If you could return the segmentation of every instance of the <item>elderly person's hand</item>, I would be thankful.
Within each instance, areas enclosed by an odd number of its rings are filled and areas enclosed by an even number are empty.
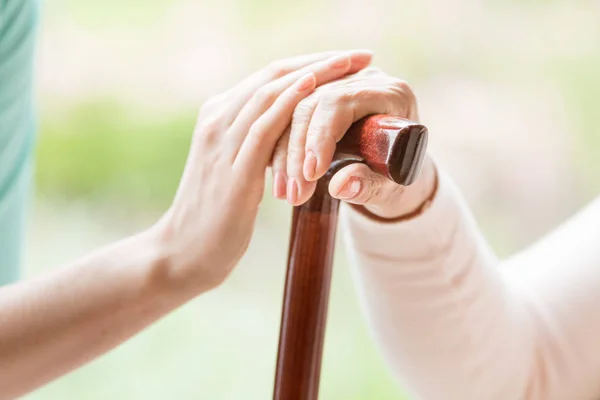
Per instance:
[[[316,181],[325,174],[332,160],[337,142],[341,139],[352,123],[370,114],[389,114],[406,118],[415,121],[419,120],[415,95],[405,81],[390,76],[375,68],[370,67],[357,73],[319,87],[311,94],[299,102],[294,112],[290,129],[279,141],[273,157],[274,196],[281,199],[286,198],[290,204],[297,205],[304,203],[314,192]],[[350,203],[362,205],[373,214],[385,218],[401,217],[418,208],[432,193],[435,183],[435,171],[432,161],[427,158],[420,176],[414,184],[408,187],[403,187],[372,171],[364,164],[356,163],[345,167],[335,174],[330,182],[329,191],[332,196]]]

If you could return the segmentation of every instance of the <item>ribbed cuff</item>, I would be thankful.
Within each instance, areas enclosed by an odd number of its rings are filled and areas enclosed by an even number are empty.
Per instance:
[[[387,257],[396,256],[404,258],[431,257],[432,253],[442,251],[455,236],[459,219],[462,212],[460,204],[460,196],[449,176],[444,171],[437,169],[437,189],[431,199],[412,213],[394,220],[387,220],[377,217],[365,210],[361,210],[344,204],[341,211],[342,217],[351,239],[358,250]]]
[[[434,166],[434,182],[433,189],[428,197],[415,209],[403,215],[393,218],[388,218],[382,217],[371,212],[363,205],[348,203],[347,204],[356,211],[375,221],[383,223],[395,223],[412,219],[424,213],[431,205],[437,194],[439,183],[437,168],[438,167]]]

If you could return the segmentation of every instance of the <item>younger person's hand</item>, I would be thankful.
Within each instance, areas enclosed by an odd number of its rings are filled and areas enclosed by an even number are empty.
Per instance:
[[[171,208],[153,229],[170,278],[199,283],[203,289],[209,289],[223,281],[244,253],[250,240],[265,185],[265,171],[269,164],[277,141],[291,121],[293,112],[299,102],[313,92],[315,87],[361,70],[370,63],[371,53],[364,51],[343,51],[309,55],[279,61],[254,74],[230,90],[207,101],[200,111],[183,177]]]

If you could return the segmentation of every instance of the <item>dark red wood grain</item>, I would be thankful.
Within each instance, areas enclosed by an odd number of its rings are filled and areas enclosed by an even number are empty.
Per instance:
[[[326,324],[339,202],[328,194],[329,180],[341,167],[353,162],[365,162],[370,168],[400,184],[408,185],[415,180],[421,167],[427,142],[427,130],[424,126],[401,118],[374,114],[355,123],[338,144],[335,158],[327,174],[318,181],[315,193],[305,204],[294,208],[288,258],[288,264],[282,314],[274,393],[274,400],[314,400],[318,398],[321,362]]]
[[[428,134],[426,127],[420,124],[402,118],[385,115],[374,115],[362,119],[354,123],[337,146],[336,159],[345,160],[353,160],[365,162],[374,171],[402,185],[407,186],[414,182],[421,168],[427,144]]]

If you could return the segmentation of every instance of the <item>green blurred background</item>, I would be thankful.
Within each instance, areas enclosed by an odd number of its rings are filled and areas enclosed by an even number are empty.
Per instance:
[[[597,98],[600,93],[600,1],[500,0],[376,0],[371,2],[331,0],[292,2],[268,0],[112,0],[94,1],[52,0],[44,2],[38,52],[37,83],[40,115],[35,206],[30,219],[27,271],[29,276],[54,268],[90,250],[148,226],[170,205],[184,163],[196,113],[203,100],[225,89],[271,60],[297,54],[337,48],[369,48],[375,52],[375,64],[391,74],[407,79],[417,92],[422,120],[432,131],[431,150],[459,184],[497,252],[504,257],[524,247],[590,200],[598,189],[600,166],[595,157],[600,146]],[[266,196],[250,251],[224,286],[195,300],[104,357],[26,397],[31,400],[66,399],[267,399],[271,396],[289,228],[290,208]],[[369,335],[350,279],[349,266],[340,240],[336,260],[321,387],[321,399],[407,399],[386,368]]]

